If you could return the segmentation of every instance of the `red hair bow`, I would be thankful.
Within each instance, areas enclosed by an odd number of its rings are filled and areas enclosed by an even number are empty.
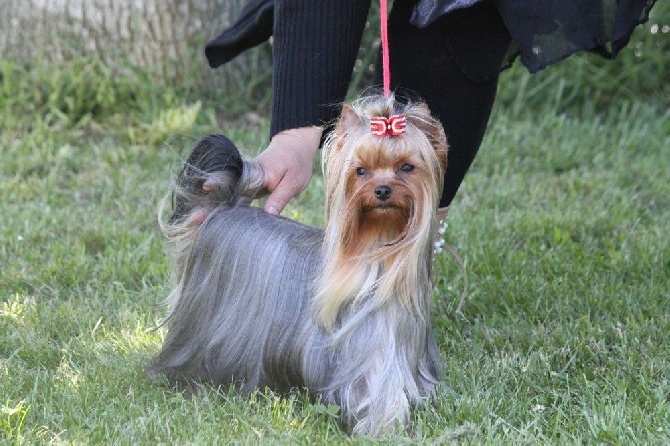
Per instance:
[[[388,118],[382,117],[370,117],[370,129],[372,134],[377,137],[392,136],[398,136],[404,133],[406,128],[406,120],[404,115],[400,114],[401,115],[395,115]]]

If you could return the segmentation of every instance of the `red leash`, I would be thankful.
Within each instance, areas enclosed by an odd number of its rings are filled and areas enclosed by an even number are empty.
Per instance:
[[[406,129],[406,119],[403,113],[387,117],[381,116],[374,116],[370,118],[370,130],[373,135],[382,138],[388,136],[399,136],[405,133]],[[388,19],[387,0],[380,0],[381,45],[382,53],[383,92],[387,99],[390,95],[390,74],[389,53],[388,32],[387,25]]]
[[[382,60],[383,80],[383,86],[384,96],[389,96],[390,92],[390,78],[389,55],[388,33],[387,24],[388,21],[387,0],[380,0],[380,13],[381,35]]]

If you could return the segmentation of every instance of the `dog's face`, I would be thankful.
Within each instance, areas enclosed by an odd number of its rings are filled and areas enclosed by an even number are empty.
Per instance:
[[[350,216],[358,220],[362,237],[383,233],[389,241],[398,238],[406,231],[417,202],[424,200],[422,184],[429,175],[428,167],[418,154],[407,147],[397,147],[393,150],[381,141],[368,140],[355,148],[345,174],[345,198],[352,212]]]
[[[446,166],[446,139],[439,123],[430,114],[425,105],[415,105],[403,111],[407,121],[406,132],[397,136],[376,136],[370,132],[370,117],[362,110],[345,105],[340,119],[334,133],[335,143],[331,146],[334,153],[328,154],[326,164],[328,179],[327,203],[329,218],[337,218],[343,248],[349,255],[366,252],[373,246],[391,245],[426,228],[421,222],[429,222],[441,193],[444,170]],[[387,116],[395,110],[375,110]]]

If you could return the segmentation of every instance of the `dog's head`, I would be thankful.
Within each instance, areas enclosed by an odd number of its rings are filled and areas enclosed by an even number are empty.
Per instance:
[[[339,234],[343,241],[342,249],[350,255],[370,251],[371,246],[381,247],[396,244],[405,239],[412,239],[430,223],[441,194],[446,161],[447,142],[441,125],[431,114],[426,104],[400,104],[394,98],[379,95],[360,99],[350,106],[345,105],[338,123],[327,144],[324,160],[327,179],[327,196],[326,209],[329,225],[336,219]]]
[[[328,331],[334,328],[344,308],[378,308],[393,300],[407,311],[423,317],[430,288],[430,269],[433,235],[437,230],[436,211],[441,193],[446,163],[447,141],[439,121],[432,117],[426,104],[401,104],[393,98],[378,95],[363,98],[344,108],[339,121],[324,147],[324,169],[327,180],[326,191],[326,225],[324,239],[324,268],[314,302],[315,321]]]

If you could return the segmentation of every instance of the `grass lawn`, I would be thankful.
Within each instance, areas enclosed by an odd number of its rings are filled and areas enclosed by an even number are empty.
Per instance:
[[[666,98],[611,98],[597,110],[588,99],[562,110],[560,90],[552,89],[545,104],[524,100],[522,88],[538,88],[543,78],[513,84],[511,75],[501,85],[501,95],[520,95],[497,106],[480,153],[451,210],[447,240],[466,260],[469,288],[462,318],[453,313],[464,283],[457,263],[446,255],[437,260],[434,325],[446,368],[444,380],[454,393],[439,395],[434,405],[414,410],[412,430],[387,437],[388,443],[565,443],[670,444],[670,115]],[[149,80],[134,78],[110,84],[100,64],[80,61],[54,71],[29,72],[3,62],[0,93],[0,443],[84,442],[89,443],[366,443],[364,438],[350,438],[338,428],[337,409],[307,399],[301,393],[282,398],[267,390],[244,399],[228,389],[205,387],[195,396],[184,395],[148,378],[143,368],[158,351],[163,331],[153,329],[165,314],[157,305],[167,294],[166,262],[156,212],[172,176],[198,135],[213,131],[225,133],[250,155],[264,146],[268,122],[232,118],[212,105],[153,88]],[[322,224],[323,178],[317,173],[308,189],[283,212],[306,223]]]

